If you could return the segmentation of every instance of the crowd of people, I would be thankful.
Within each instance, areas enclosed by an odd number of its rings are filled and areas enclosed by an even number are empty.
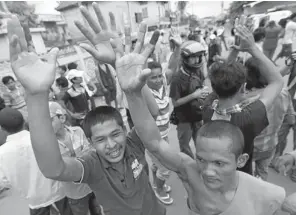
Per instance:
[[[170,193],[173,188],[167,181],[173,171],[177,174],[187,192],[188,215],[238,214],[243,215],[278,215],[282,210],[295,213],[295,194],[287,198],[284,188],[267,182],[269,166],[282,174],[295,175],[295,152],[285,153],[287,135],[291,129],[296,130],[295,114],[296,108],[295,84],[296,66],[295,41],[296,34],[291,33],[295,23],[295,13],[289,19],[290,31],[286,32],[292,41],[288,62],[283,68],[278,68],[272,60],[274,50],[261,48],[258,42],[269,38],[259,36],[261,28],[251,32],[245,25],[245,17],[236,20],[233,31],[235,43],[228,48],[232,57],[235,52],[247,53],[245,61],[225,59],[222,55],[222,40],[214,31],[204,38],[199,30],[185,36],[172,27],[167,43],[163,32],[155,31],[149,42],[145,44],[146,24],[141,23],[137,37],[132,37],[130,31],[126,28],[124,45],[116,30],[115,17],[110,13],[110,29],[104,19],[97,3],[92,3],[98,21],[81,5],[80,10],[90,26],[75,21],[76,26],[91,44],[79,44],[91,54],[97,64],[96,80],[92,80],[75,62],[64,66],[57,66],[58,48],[54,48],[45,56],[40,57],[29,51],[18,17],[12,16],[7,26],[10,48],[10,61],[15,77],[3,77],[2,81],[8,90],[3,99],[0,114],[2,144],[0,148],[0,192],[11,188],[17,190],[22,197],[28,200],[31,215],[47,215],[55,211],[62,215],[166,215],[166,206],[175,202]],[[175,150],[169,140],[170,123],[176,125],[180,151]],[[290,75],[288,86],[283,83],[283,75]],[[190,147],[191,138],[194,142],[195,152]],[[152,162],[148,165],[146,154]],[[153,180],[148,179],[151,173]]]

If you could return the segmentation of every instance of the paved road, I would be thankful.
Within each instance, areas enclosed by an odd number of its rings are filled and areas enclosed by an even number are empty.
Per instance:
[[[184,188],[182,184],[175,174],[172,174],[168,182],[168,184],[172,186],[172,196],[174,199],[173,205],[167,207],[167,215],[187,215],[186,198],[186,193]],[[0,199],[0,215],[29,215],[29,213],[26,201],[18,197],[16,193],[10,193],[7,197]],[[284,177],[277,174],[277,173],[270,169],[268,181],[278,185],[284,187],[288,195],[296,192],[296,185],[288,177]],[[174,147],[178,149],[177,135],[175,126],[172,126],[169,136],[170,144]],[[292,149],[293,137],[291,132],[288,138],[288,145],[286,151],[291,151]],[[278,62],[279,64],[283,65],[284,61],[283,60]]]

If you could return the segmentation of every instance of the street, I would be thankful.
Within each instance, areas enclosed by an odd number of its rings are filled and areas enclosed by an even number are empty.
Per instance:
[[[188,210],[186,205],[186,201],[187,195],[183,186],[181,182],[175,173],[172,173],[168,183],[172,188],[172,192],[171,194],[174,201],[172,205],[167,207],[167,215],[188,215]],[[22,199],[13,191],[8,191],[6,194],[7,196],[0,198],[0,215],[29,215],[29,211],[28,206],[26,201]],[[296,184],[290,180],[289,176],[287,177],[282,176],[276,173],[274,170],[270,169],[269,172],[269,176],[268,181],[277,185],[284,187],[286,191],[287,195],[289,195],[296,192]],[[177,138],[176,127],[173,125],[171,125],[171,129],[169,135],[170,144],[177,149],[179,148]],[[288,138],[288,143],[286,151],[292,151],[293,145],[293,133],[291,132]],[[279,60],[278,64],[284,65],[284,60]],[[192,148],[194,150],[193,142],[191,142]],[[280,46],[276,52],[277,54],[280,48]],[[287,77],[283,78],[286,82]],[[226,52],[223,54],[226,55]],[[284,215],[287,213],[283,213]]]

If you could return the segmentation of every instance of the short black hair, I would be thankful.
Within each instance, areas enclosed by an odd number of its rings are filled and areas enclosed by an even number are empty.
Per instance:
[[[64,88],[68,87],[69,83],[66,77],[60,77],[56,79],[56,85],[60,87]]]
[[[263,28],[257,28],[253,33],[254,38],[255,42],[258,42],[265,38],[265,29]]]
[[[69,70],[76,69],[77,69],[78,65],[74,62],[68,64],[68,68]]]
[[[87,138],[91,138],[92,134],[91,131],[91,127],[97,124],[101,124],[107,121],[111,120],[115,120],[119,126],[123,127],[124,129],[124,125],[122,117],[120,113],[117,109],[110,106],[100,106],[96,108],[87,113],[87,114],[84,120],[83,121],[83,127],[82,125],[85,134]]]
[[[15,109],[8,107],[4,107],[0,112],[0,122],[1,128],[10,134],[14,134],[19,132],[23,130],[25,121],[21,112]]]
[[[6,76],[2,78],[2,83],[5,85],[7,85],[10,80],[15,81],[15,79],[11,76]]]
[[[65,72],[67,71],[67,67],[64,65],[58,67]]]
[[[220,99],[221,98],[226,98],[231,97],[237,93],[246,80],[246,70],[244,66],[240,63],[238,62],[229,63],[226,61],[222,61],[218,62],[214,62],[211,66],[209,70],[209,78],[211,82],[211,85],[213,89]]]
[[[277,23],[283,28],[285,28],[287,23],[287,19],[286,18],[284,18],[282,19]]]
[[[253,88],[257,88],[260,89],[265,87],[268,83],[265,78],[261,75],[261,73],[259,69],[259,63],[254,57],[250,57],[245,63],[245,67],[247,68],[247,77],[246,84],[247,82],[246,88],[249,90]]]
[[[243,153],[244,147],[244,137],[242,132],[240,128],[225,120],[215,120],[207,123],[202,126],[199,130],[197,134],[197,137],[195,141],[195,145],[199,144],[199,142],[197,139],[198,137],[211,138],[221,138],[225,137],[229,139],[230,139],[231,145],[229,146],[230,148],[230,152],[234,153],[236,158],[236,159]]]
[[[153,69],[157,69],[158,68],[162,69],[162,68],[161,64],[155,61],[150,62],[148,64],[148,68],[152,70]]]

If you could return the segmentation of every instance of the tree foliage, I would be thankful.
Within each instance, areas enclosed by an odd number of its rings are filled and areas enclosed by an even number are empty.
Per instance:
[[[7,1],[6,3],[8,10],[12,13],[17,15],[20,21],[23,25],[27,25],[29,27],[36,27],[37,25],[37,15],[33,12],[35,12],[35,8],[33,5],[29,5],[27,2],[23,1],[19,1],[15,2],[11,1]]]
[[[243,14],[244,10],[244,5],[253,2],[251,1],[234,1],[230,4],[229,11],[229,17],[232,21],[233,20],[237,17],[238,17]]]

